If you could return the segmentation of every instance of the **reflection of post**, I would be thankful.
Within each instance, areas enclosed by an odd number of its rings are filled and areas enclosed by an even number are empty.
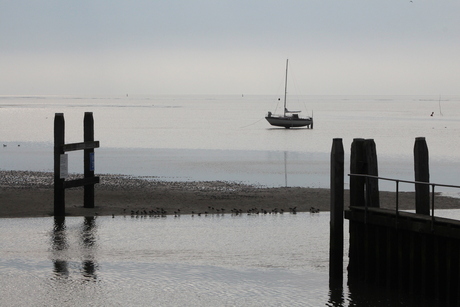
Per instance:
[[[93,253],[93,249],[96,244],[95,234],[96,228],[96,220],[94,216],[84,217],[84,221],[81,234],[83,248],[85,248],[85,258],[82,263],[83,275],[84,277],[88,278],[97,279],[95,274],[97,266],[94,261]]]
[[[96,266],[93,260],[84,260],[82,264],[83,268],[83,276],[89,279],[97,279],[96,274],[95,276]]]
[[[94,246],[95,242],[95,235],[94,237],[95,225],[96,225],[94,216],[86,216],[85,218],[84,216],[84,221],[81,235],[82,235],[83,246],[87,248],[91,248]]]
[[[96,243],[95,235],[96,227],[96,222],[95,217],[85,217],[83,223],[81,230],[81,245],[78,246],[82,249],[83,256],[82,267],[82,275],[88,280],[95,280],[96,278],[95,271],[96,273],[97,266],[94,260],[94,250]],[[68,264],[66,259],[67,255],[68,244],[66,234],[65,217],[61,216],[56,216],[54,219],[54,226],[52,236],[52,242],[54,273],[58,276],[67,277],[69,274]]]
[[[94,177],[94,147],[89,149],[84,149],[84,179]],[[85,112],[84,119],[84,142],[94,141],[94,127],[93,112]],[[94,208],[94,184],[88,184],[84,186],[84,208]]]
[[[61,216],[55,216],[54,219],[53,236],[52,240],[53,248],[54,252],[55,250],[53,263],[54,265],[54,272],[59,275],[64,276],[69,276],[67,261],[60,259],[62,255],[61,256],[59,252],[66,250],[68,246],[66,238],[65,229],[65,217]]]
[[[332,287],[330,282],[329,302],[330,304],[327,306],[345,306],[343,305],[344,303],[343,290],[341,285],[336,287]]]

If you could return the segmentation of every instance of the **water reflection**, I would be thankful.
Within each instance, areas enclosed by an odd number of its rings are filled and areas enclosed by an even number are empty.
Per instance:
[[[73,256],[80,254],[82,259],[81,266],[81,273],[85,281],[96,281],[97,279],[96,271],[98,266],[95,260],[95,254],[97,245],[96,238],[96,218],[92,216],[83,218],[83,223],[78,232],[78,239],[75,245],[70,243],[69,234],[65,222],[65,217],[54,217],[54,225],[52,235],[52,250],[53,272],[56,278],[68,278],[70,274],[69,271],[69,262]]]
[[[330,277],[329,282],[329,300],[327,306],[339,307],[344,306],[343,282],[343,278],[339,278],[335,279]]]
[[[348,257],[344,257],[343,283],[329,282],[327,273],[329,224],[329,215],[325,213],[312,214],[302,212],[295,215],[253,215],[193,217],[184,215],[180,218],[144,219],[109,217],[85,218],[81,217],[20,219],[4,219],[0,221],[0,277],[1,306],[59,306],[151,306],[331,306],[336,307],[367,306],[446,306],[446,304],[425,300],[414,295],[389,291],[383,287],[376,288],[363,282],[353,282],[347,278],[346,267]],[[345,231],[345,242],[349,240]],[[346,244],[344,254],[348,252]]]
[[[346,280],[346,286],[343,288],[343,276],[336,279],[329,277],[329,299],[325,306],[336,307],[361,306],[374,307],[412,306],[421,307],[429,307],[451,306],[442,301],[434,300],[428,297],[399,289],[393,285],[377,285],[368,283],[349,276]]]
[[[53,259],[54,271],[55,275],[61,277],[65,277],[69,275],[68,269],[68,265],[67,261],[61,259],[60,254],[68,248],[67,238],[65,232],[65,217],[54,217],[54,225],[52,234],[53,252]]]
[[[84,256],[85,256],[82,264],[83,274],[87,279],[97,280],[96,273],[97,265],[94,260],[95,256],[96,238],[96,218],[93,216],[90,217],[84,217],[84,221],[81,232],[81,237],[82,247],[85,251]]]

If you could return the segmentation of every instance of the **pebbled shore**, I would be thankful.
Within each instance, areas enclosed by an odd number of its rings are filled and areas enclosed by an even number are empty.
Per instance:
[[[66,189],[66,215],[73,216],[112,215],[153,215],[159,212],[165,214],[207,214],[245,212],[262,213],[266,211],[269,215],[273,210],[289,213],[294,207],[296,212],[306,212],[312,209],[328,212],[330,203],[330,189],[290,187],[272,188],[220,181],[194,182],[174,182],[162,181],[152,177],[133,177],[121,175],[99,175],[101,182],[95,186],[95,201],[96,205],[94,209],[83,209],[83,188]],[[0,171],[0,217],[30,217],[49,216],[53,214],[53,173],[49,172],[14,171]],[[460,208],[460,199],[440,196],[436,196],[436,208]],[[414,192],[400,192],[399,199],[401,209],[414,209]],[[380,192],[381,207],[388,208],[395,208],[395,192]],[[348,191],[345,190],[345,208],[349,205]]]

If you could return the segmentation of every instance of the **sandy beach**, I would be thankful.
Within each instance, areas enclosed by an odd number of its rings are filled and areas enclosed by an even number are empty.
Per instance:
[[[132,177],[120,175],[99,175],[101,182],[95,187],[95,209],[83,208],[83,188],[66,189],[66,215],[71,216],[112,215],[152,215],[161,211],[164,215],[185,214],[202,214],[231,213],[237,210],[244,213],[248,211],[269,213],[274,210],[288,213],[295,207],[297,212],[307,212],[313,208],[322,211],[328,211],[330,204],[330,193],[329,189],[291,187],[271,188],[241,184],[233,182],[214,181],[200,182],[170,182],[158,180],[154,178]],[[49,172],[0,171],[0,217],[37,217],[53,215],[53,174]],[[445,209],[460,208],[460,199],[436,195],[436,209]],[[400,192],[399,198],[400,204],[400,209],[413,209],[415,197],[413,192]],[[381,208],[395,208],[395,192],[380,192]],[[346,189],[345,194],[345,207],[349,207],[349,195]]]

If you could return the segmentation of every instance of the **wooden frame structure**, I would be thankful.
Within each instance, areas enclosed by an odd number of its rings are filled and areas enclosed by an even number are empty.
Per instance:
[[[78,143],[73,143],[65,144],[65,122],[63,113],[55,113],[54,126],[54,216],[65,216],[65,189],[70,188],[84,186],[84,208],[94,208],[94,185],[99,182],[99,177],[94,176],[94,148],[99,148],[99,141],[94,141],[94,121],[92,112],[85,112],[84,117],[84,142]],[[75,151],[77,150],[84,150],[84,177],[80,179],[70,180],[65,181],[67,169],[67,157],[64,152]]]

